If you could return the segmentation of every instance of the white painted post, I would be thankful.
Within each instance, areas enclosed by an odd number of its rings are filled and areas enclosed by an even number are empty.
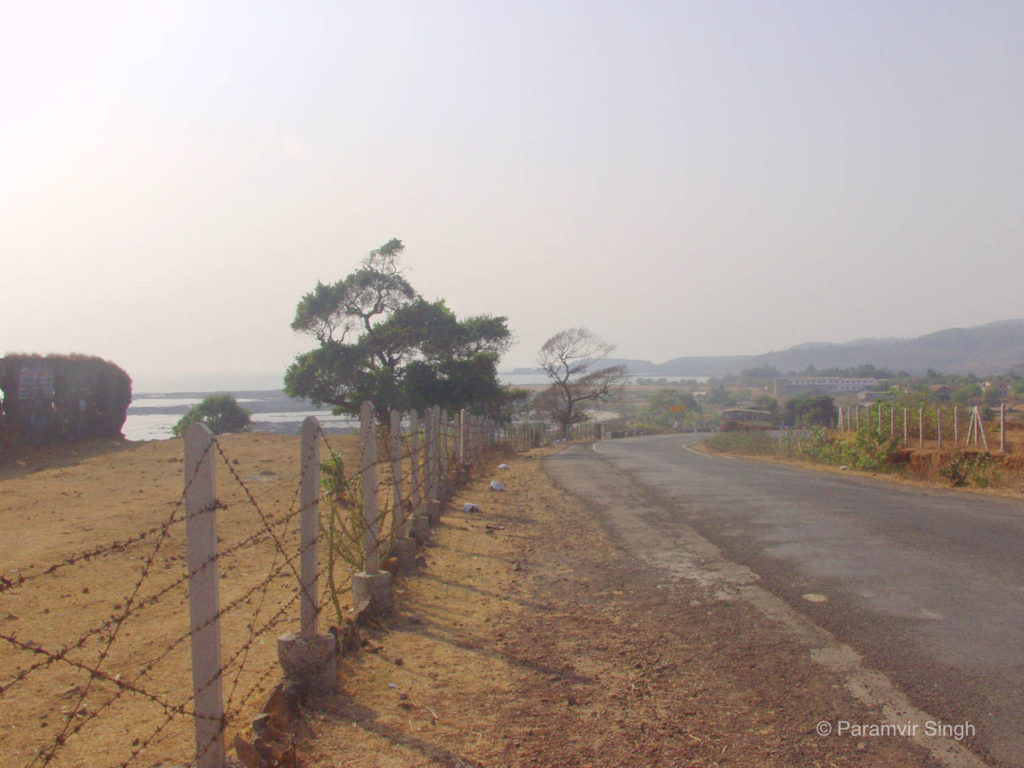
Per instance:
[[[402,472],[401,413],[394,410],[390,410],[391,465],[393,485],[394,523],[395,537],[400,538],[407,538],[407,533],[405,515],[402,506]]]
[[[309,416],[303,422],[301,429],[301,463],[300,573],[302,585],[302,594],[300,606],[300,634],[302,640],[311,641],[317,637],[318,599],[318,557],[317,544],[319,532],[320,460],[319,425],[315,417]]]
[[[218,555],[216,521],[215,475],[212,431],[204,424],[195,422],[185,433],[185,499],[190,622],[195,722],[196,768],[221,768],[224,764],[224,721],[219,614]]]
[[[378,496],[376,466],[376,420],[372,403],[368,401],[362,404],[360,412],[361,431],[360,436],[362,451],[362,482],[363,510],[365,526],[363,547],[365,564],[363,571],[368,575],[372,576],[379,573],[379,565]]]

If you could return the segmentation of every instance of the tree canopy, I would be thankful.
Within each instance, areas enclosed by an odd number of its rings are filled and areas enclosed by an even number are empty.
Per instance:
[[[508,405],[509,392],[497,379],[497,362],[513,340],[504,316],[478,315],[460,321],[442,300],[431,302],[420,296],[400,271],[398,260],[405,247],[394,238],[370,253],[356,270],[334,284],[319,283],[298,302],[292,329],[312,336],[319,343],[315,349],[299,355],[285,373],[285,391],[292,397],[307,397],[315,403],[334,405],[335,412],[356,415],[363,401],[372,401],[380,416],[390,410],[420,410],[436,404],[451,410],[465,408],[498,418]]]
[[[787,426],[830,426],[835,422],[836,411],[834,399],[828,395],[810,396],[805,394],[786,401],[784,409],[784,421]]]

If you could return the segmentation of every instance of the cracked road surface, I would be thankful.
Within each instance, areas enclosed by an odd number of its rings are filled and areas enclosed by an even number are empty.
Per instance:
[[[858,476],[811,471],[765,462],[699,453],[690,447],[699,437],[676,435],[609,441],[571,448],[547,461],[547,470],[561,486],[601,508],[609,526],[634,554],[664,569],[667,577],[699,580],[717,586],[724,599],[746,599],[803,635],[819,633],[816,660],[845,674],[847,686],[868,700],[883,704],[891,722],[914,730],[914,737],[949,765],[980,765],[976,755],[995,766],[1024,766],[1024,502],[968,493],[910,487]]]

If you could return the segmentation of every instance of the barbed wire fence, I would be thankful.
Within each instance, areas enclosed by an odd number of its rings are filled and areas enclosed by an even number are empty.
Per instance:
[[[226,755],[225,733],[258,712],[262,699],[281,675],[279,644],[287,637],[298,642],[315,642],[324,605],[341,603],[322,586],[355,583],[360,575],[383,580],[410,567],[410,556],[440,518],[443,501],[482,464],[489,452],[500,449],[524,450],[547,439],[540,425],[502,426],[464,411],[451,416],[436,406],[420,414],[396,414],[379,424],[369,403],[363,405],[358,448],[335,446],[314,417],[303,423],[298,474],[267,477],[247,472],[205,425],[193,425],[185,435],[183,493],[160,509],[135,510],[124,518],[152,521],[123,539],[86,547],[51,562],[23,565],[0,573],[0,725],[6,735],[7,764],[31,768],[93,764],[98,753],[106,765],[125,767],[176,762],[192,754],[197,768],[222,768]],[[322,555],[330,537],[320,509],[344,503],[359,510],[363,531],[360,563]],[[359,467],[349,477],[348,498],[327,492],[321,482],[321,448],[334,463]],[[98,586],[124,584],[117,594]]]

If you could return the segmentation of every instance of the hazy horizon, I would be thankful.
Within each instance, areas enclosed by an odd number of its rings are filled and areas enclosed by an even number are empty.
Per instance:
[[[253,4],[236,1],[217,3],[43,2],[10,6],[0,33],[0,250],[3,266],[1,353],[85,353],[113,360],[147,392],[156,382],[261,380],[280,375],[295,356],[314,342],[289,330],[296,302],[318,282],[342,279],[371,250],[395,236],[404,241],[407,277],[427,299],[444,298],[458,315],[505,314],[518,340],[499,368],[533,367],[540,344],[561,329],[583,325],[618,346],[615,355],[658,362],[681,356],[757,354],[809,342],[923,334],[1024,316],[1024,224],[1017,210],[1024,189],[1024,7],[1021,3],[536,3]]]

